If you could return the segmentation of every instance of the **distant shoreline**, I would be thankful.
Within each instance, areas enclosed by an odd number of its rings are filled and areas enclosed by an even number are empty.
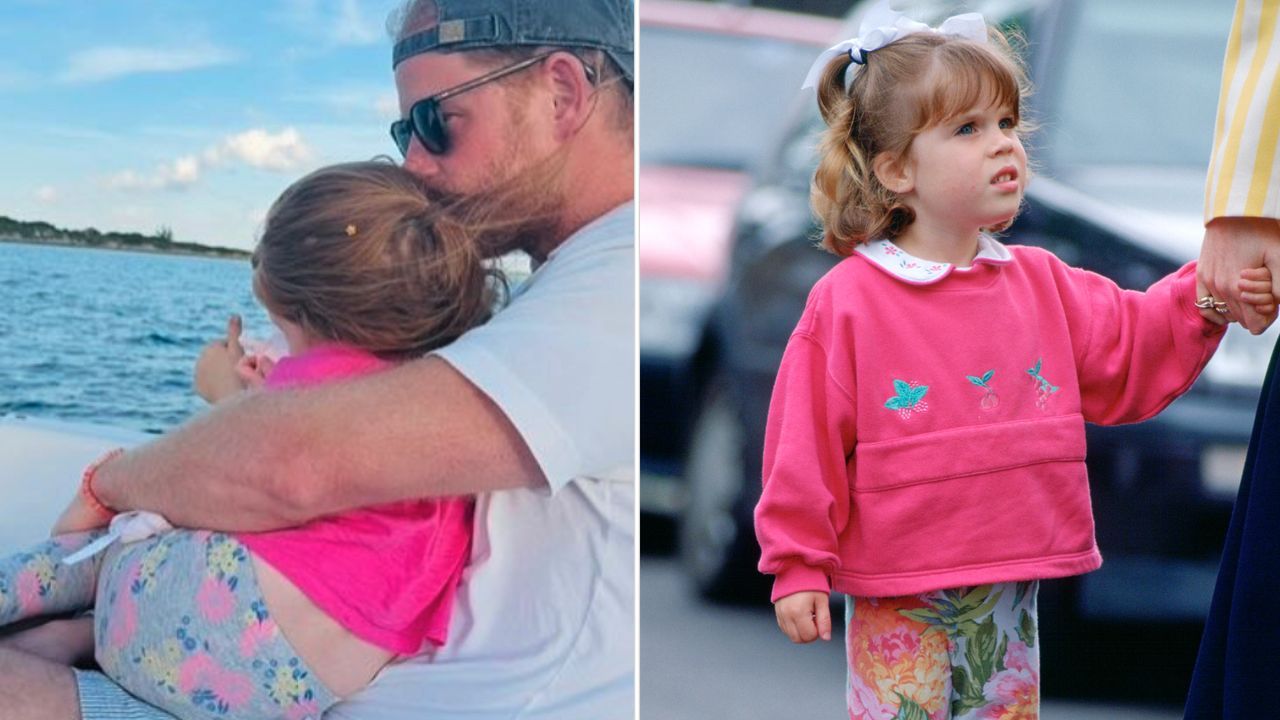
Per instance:
[[[204,246],[199,248],[187,247],[173,247],[158,243],[126,243],[110,240],[92,242],[71,238],[33,238],[10,235],[0,235],[0,243],[76,248],[115,251],[138,252],[152,254],[174,255],[235,260],[248,260],[251,256],[251,252],[227,248],[219,248]]]

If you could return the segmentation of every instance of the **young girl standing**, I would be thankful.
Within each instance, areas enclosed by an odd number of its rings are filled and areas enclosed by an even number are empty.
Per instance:
[[[385,663],[445,644],[454,596],[470,551],[472,500],[446,498],[392,503],[348,512],[276,532],[231,534],[186,530],[168,530],[137,542],[109,545],[106,552],[68,566],[63,560],[103,535],[101,531],[62,536],[0,561],[0,623],[95,607],[95,655],[105,674],[130,693],[179,718],[318,718],[327,706],[365,686]],[[289,355],[271,366],[243,359],[235,320],[225,341],[206,348],[197,367],[197,388],[213,403],[252,385],[271,392],[380,372],[447,343],[490,316],[501,284],[484,260],[487,243],[505,243],[543,218],[536,209],[502,215],[522,221],[488,221],[480,204],[446,209],[409,172],[386,161],[324,167],[289,187],[272,207],[253,257],[253,290],[289,343]],[[99,513],[104,524],[111,514],[93,494],[94,465],[89,468],[70,514]],[[75,656],[62,647],[60,660]]]
[[[1005,39],[974,13],[951,18],[935,31],[882,5],[872,10],[856,38],[831,49],[812,68],[827,129],[812,193],[827,249],[846,258],[815,285],[786,349],[774,388],[765,439],[764,488],[756,513],[762,572],[776,576],[772,595],[779,626],[796,643],[829,638],[828,593],[847,593],[848,708],[851,718],[1033,718],[1038,716],[1037,580],[1086,573],[1099,567],[1086,475],[1084,423],[1133,423],[1157,414],[1192,384],[1220,341],[1226,304],[1199,295],[1192,263],[1140,293],[1122,290],[1104,277],[1068,266],[1043,249],[1004,245],[987,233],[1007,228],[1017,214],[1029,173],[1019,131],[1026,76]],[[1267,314],[1271,279],[1265,270],[1245,272],[1240,285]]]

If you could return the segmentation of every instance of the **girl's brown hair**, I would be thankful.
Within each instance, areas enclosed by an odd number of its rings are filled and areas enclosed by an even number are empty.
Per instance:
[[[505,286],[499,273],[485,261],[513,244],[513,239],[549,220],[537,210],[522,214],[493,212],[495,203],[503,200],[455,202],[429,189],[411,173],[387,160],[332,165],[311,173],[287,188],[272,206],[252,258],[258,288],[269,311],[299,326],[310,337],[350,344],[391,359],[410,358],[446,344],[489,317]]]
[[[895,192],[884,187],[874,173],[874,160],[883,152],[896,162],[904,161],[917,134],[984,103],[1011,108],[1015,120],[1021,121],[1021,101],[1029,92],[1026,70],[1008,38],[991,28],[987,44],[931,32],[914,33],[865,55],[866,63],[857,70],[847,90],[845,79],[853,60],[845,53],[828,63],[817,89],[820,113],[827,125],[820,142],[820,160],[812,185],[811,205],[823,224],[822,247],[838,255],[848,256],[856,244],[879,238],[894,238],[914,221],[914,213]]]

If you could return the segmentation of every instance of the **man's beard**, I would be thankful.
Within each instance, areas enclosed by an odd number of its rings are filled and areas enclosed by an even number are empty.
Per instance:
[[[507,145],[502,152],[494,153],[478,187],[466,188],[444,188],[445,192],[458,200],[485,225],[494,224],[512,229],[508,236],[487,236],[481,246],[486,258],[494,258],[521,249],[540,261],[564,238],[560,237],[566,201],[564,174],[567,154],[563,147],[540,157],[527,159],[532,149],[526,139],[527,118],[519,99],[508,103],[508,122]]]
[[[507,173],[478,191],[464,194],[443,191],[440,198],[453,219],[475,230],[476,241],[484,258],[495,258],[521,249],[536,259],[543,259],[562,239],[562,224],[566,200],[565,181],[565,152],[556,151],[512,171],[509,166],[494,169],[496,174]]]

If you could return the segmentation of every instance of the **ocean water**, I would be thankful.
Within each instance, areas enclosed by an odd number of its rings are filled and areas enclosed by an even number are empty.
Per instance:
[[[183,422],[208,407],[192,390],[193,367],[201,349],[210,340],[224,336],[228,314],[243,315],[246,335],[264,339],[273,333],[265,312],[256,304],[250,287],[251,269],[247,260],[230,260],[88,249],[0,243],[0,413],[94,423],[158,433]]]

